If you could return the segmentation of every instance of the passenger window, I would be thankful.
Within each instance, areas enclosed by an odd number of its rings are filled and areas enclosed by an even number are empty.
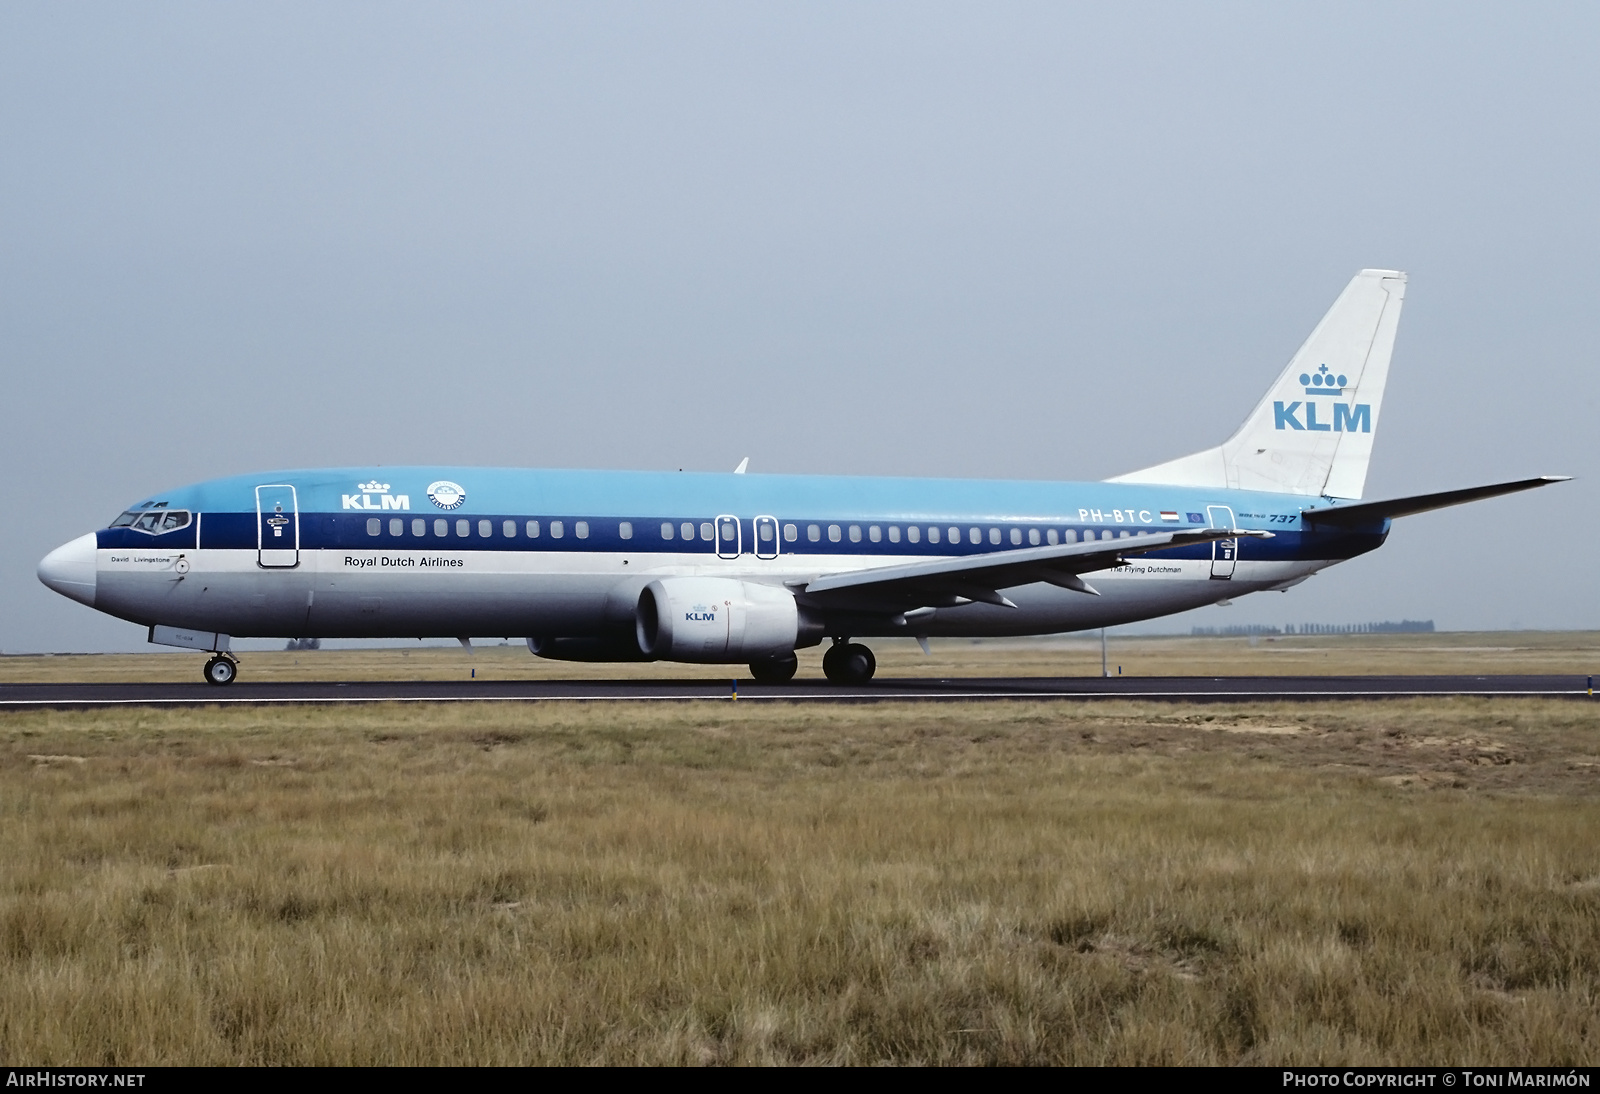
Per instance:
[[[941,536],[940,529],[936,526],[930,526],[928,529],[928,542],[931,544],[937,544],[941,542]]]
[[[1047,529],[1046,536],[1048,544],[1055,545],[1058,543],[1058,536],[1057,529]]]
[[[579,521],[575,523],[575,533],[577,538],[586,540],[589,536],[589,524],[585,521]]]
[[[729,543],[733,542],[736,532],[735,526],[730,522],[722,525],[721,530],[721,537],[723,541]]]
[[[1013,545],[1020,545],[1022,541],[1022,533],[1020,529],[1013,527],[1010,531],[1010,540]],[[1032,542],[1038,544],[1038,535],[1037,530],[1033,530],[1032,535]]]
[[[990,528],[989,533],[989,540],[992,545],[998,545],[1001,541],[1001,531],[997,528]]]
[[[815,524],[809,524],[807,530],[807,534],[809,542],[816,542],[820,541],[821,533],[819,525]]]
[[[869,527],[868,532],[869,540],[874,543],[882,541],[882,532],[879,526],[874,525]]]
[[[969,529],[969,539],[972,544],[977,544],[981,543],[982,537],[981,529],[974,527]],[[996,531],[995,539],[998,540],[998,535]]]
[[[702,522],[700,526],[700,537],[702,541],[709,542],[713,542],[715,535],[715,530],[713,526],[710,522]]]
[[[400,518],[391,518],[389,522],[389,535],[397,537],[404,535],[404,521]]]
[[[502,528],[502,534],[504,538],[515,538],[517,533],[516,522],[508,519],[503,521]]]
[[[1041,541],[1040,531],[1036,528],[1031,528],[1028,533],[1030,545],[1039,545]]]
[[[840,526],[831,523],[828,527],[828,537],[830,541],[836,543],[841,541],[842,535]]]
[[[951,526],[948,530],[948,542],[952,544],[956,544],[960,542],[960,532],[959,528],[955,526]]]
[[[564,522],[557,520],[549,521],[549,529],[551,537],[557,539],[563,538],[564,534]]]
[[[862,534],[860,526],[856,525],[850,525],[848,529],[849,538],[852,543],[860,543]]]
[[[681,538],[686,541],[692,541],[694,538],[694,525],[690,522],[683,522],[680,527]]]
[[[457,519],[455,526],[457,537],[468,537],[471,533],[471,522],[465,518]]]
[[[480,537],[485,538],[493,537],[493,525],[491,520],[485,519],[480,519],[478,526],[478,533]]]
[[[674,539],[675,531],[673,524],[670,522],[663,522],[660,529],[661,537],[664,541],[670,541]]]
[[[434,522],[434,535],[440,537],[446,537],[449,533],[449,522],[444,518],[437,518]]]
[[[900,540],[900,530],[898,526],[890,526],[888,530],[888,538],[891,543],[898,543]]]
[[[1124,530],[1119,533],[1120,538],[1130,538],[1130,533],[1126,530]]]
[[[921,531],[919,527],[915,526],[909,526],[907,530],[907,538],[909,542],[915,544],[919,542],[921,537]]]
[[[417,537],[421,537],[426,535],[427,521],[422,518],[414,518],[412,521],[412,534]]]
[[[368,518],[366,522],[368,536],[377,536],[381,534],[381,518]]]
[[[798,530],[796,525],[787,523],[784,527],[784,539],[788,542],[795,542],[798,538]]]
[[[540,522],[536,520],[527,520],[525,527],[528,538],[539,538],[540,534]]]
[[[1062,534],[1063,543],[1076,543],[1078,538],[1076,530],[1072,529],[1067,529]]]
[[[774,530],[772,524],[762,521],[758,527],[758,538],[763,543],[769,543],[773,541],[774,537]]]
[[[624,540],[631,540],[633,533],[633,527],[631,522],[624,521],[619,523],[619,537]]]

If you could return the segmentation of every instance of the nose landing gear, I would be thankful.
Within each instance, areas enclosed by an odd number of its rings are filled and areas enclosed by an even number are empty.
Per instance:
[[[875,658],[870,649],[862,644],[849,642],[847,638],[835,637],[833,644],[823,657],[823,672],[830,682],[839,685],[857,685],[866,683],[874,676],[876,665]]]
[[[207,662],[204,667],[203,674],[206,681],[210,684],[220,686],[230,684],[236,680],[238,671],[237,661],[225,654],[219,654]]]

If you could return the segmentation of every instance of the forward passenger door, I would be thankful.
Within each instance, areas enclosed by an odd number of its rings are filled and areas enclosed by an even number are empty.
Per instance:
[[[258,520],[258,565],[263,568],[293,568],[298,566],[299,526],[296,487],[285,484],[258,485],[255,489]]]

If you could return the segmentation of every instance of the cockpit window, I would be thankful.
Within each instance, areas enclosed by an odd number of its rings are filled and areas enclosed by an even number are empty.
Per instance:
[[[184,510],[153,509],[149,510],[124,512],[111,523],[110,528],[128,527],[151,534],[159,534],[183,528],[191,523],[191,514]]]

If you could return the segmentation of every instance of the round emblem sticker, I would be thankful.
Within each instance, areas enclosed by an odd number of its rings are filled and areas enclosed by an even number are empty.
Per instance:
[[[455,483],[448,481],[439,481],[431,484],[427,490],[427,496],[438,507],[445,510],[453,510],[460,507],[465,502],[465,493],[462,487]]]

